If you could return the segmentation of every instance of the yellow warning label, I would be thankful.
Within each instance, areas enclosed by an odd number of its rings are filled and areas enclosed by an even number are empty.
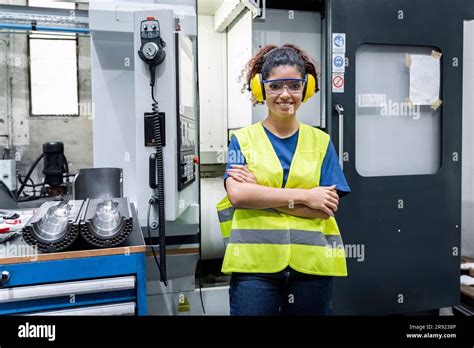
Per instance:
[[[178,300],[178,309],[177,307],[178,312],[189,312],[190,310],[190,305],[187,299],[184,294],[180,294]]]

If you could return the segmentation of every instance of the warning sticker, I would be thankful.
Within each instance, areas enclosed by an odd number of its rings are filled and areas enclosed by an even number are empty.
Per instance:
[[[332,36],[332,52],[346,53],[346,34],[344,33],[333,33]]]
[[[333,73],[332,76],[332,92],[335,93],[344,93],[344,73]]]
[[[332,72],[345,72],[345,54],[343,53],[333,53],[332,56]]]
[[[189,312],[190,310],[190,305],[188,301],[188,300],[184,294],[180,294],[178,298],[178,304],[177,311],[180,312]]]

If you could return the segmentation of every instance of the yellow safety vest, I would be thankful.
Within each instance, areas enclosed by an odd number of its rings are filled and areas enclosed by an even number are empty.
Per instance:
[[[335,218],[319,219],[302,218],[279,212],[273,209],[246,209],[234,208],[227,196],[216,205],[222,234],[227,244],[222,267],[222,273],[240,272],[245,273],[276,273],[289,266],[301,273],[332,276],[347,276],[346,261],[343,244]],[[329,135],[313,127],[300,123],[298,141],[289,172],[285,188],[300,188],[309,189],[319,186],[322,163],[329,143]],[[249,170],[253,172],[259,185],[280,188],[283,180],[283,170],[279,159],[263,127],[262,122],[252,125],[239,130],[235,133]]]

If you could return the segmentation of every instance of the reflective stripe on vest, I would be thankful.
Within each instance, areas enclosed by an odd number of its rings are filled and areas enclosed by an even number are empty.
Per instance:
[[[339,247],[343,247],[342,240],[340,235],[326,235],[321,232],[316,232],[300,230],[258,230],[244,229],[246,230],[233,229],[229,242],[233,244],[297,244],[318,246]]]
[[[273,209],[242,209],[234,208],[227,196],[218,203],[217,208],[221,231],[227,246],[222,268],[223,273],[241,272],[246,273],[272,273],[280,271],[289,265],[300,272],[311,274],[342,276],[347,275],[346,264],[343,242],[335,219],[331,216],[328,220],[302,218],[279,212]],[[302,188],[309,189],[319,186],[321,167],[329,142],[329,135],[317,129],[300,123],[298,142],[290,168],[285,188]],[[264,129],[260,122],[239,130],[235,134],[250,171],[254,173],[258,184],[271,187],[281,187],[283,178],[283,168]]]
[[[231,227],[233,218],[233,216],[235,209],[226,195],[216,206],[218,213],[218,217],[220,225],[221,233],[224,239],[228,239],[230,236]]]

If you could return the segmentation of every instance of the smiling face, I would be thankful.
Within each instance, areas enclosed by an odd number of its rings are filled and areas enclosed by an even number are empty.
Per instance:
[[[266,99],[266,103],[271,115],[278,118],[286,118],[294,116],[302,101],[302,92],[296,93],[291,93],[287,87],[283,88],[282,94],[271,94],[267,82],[265,85]],[[282,66],[274,67],[270,72],[270,73],[266,80],[284,79],[302,79],[303,77],[297,67],[293,66],[284,65]]]

